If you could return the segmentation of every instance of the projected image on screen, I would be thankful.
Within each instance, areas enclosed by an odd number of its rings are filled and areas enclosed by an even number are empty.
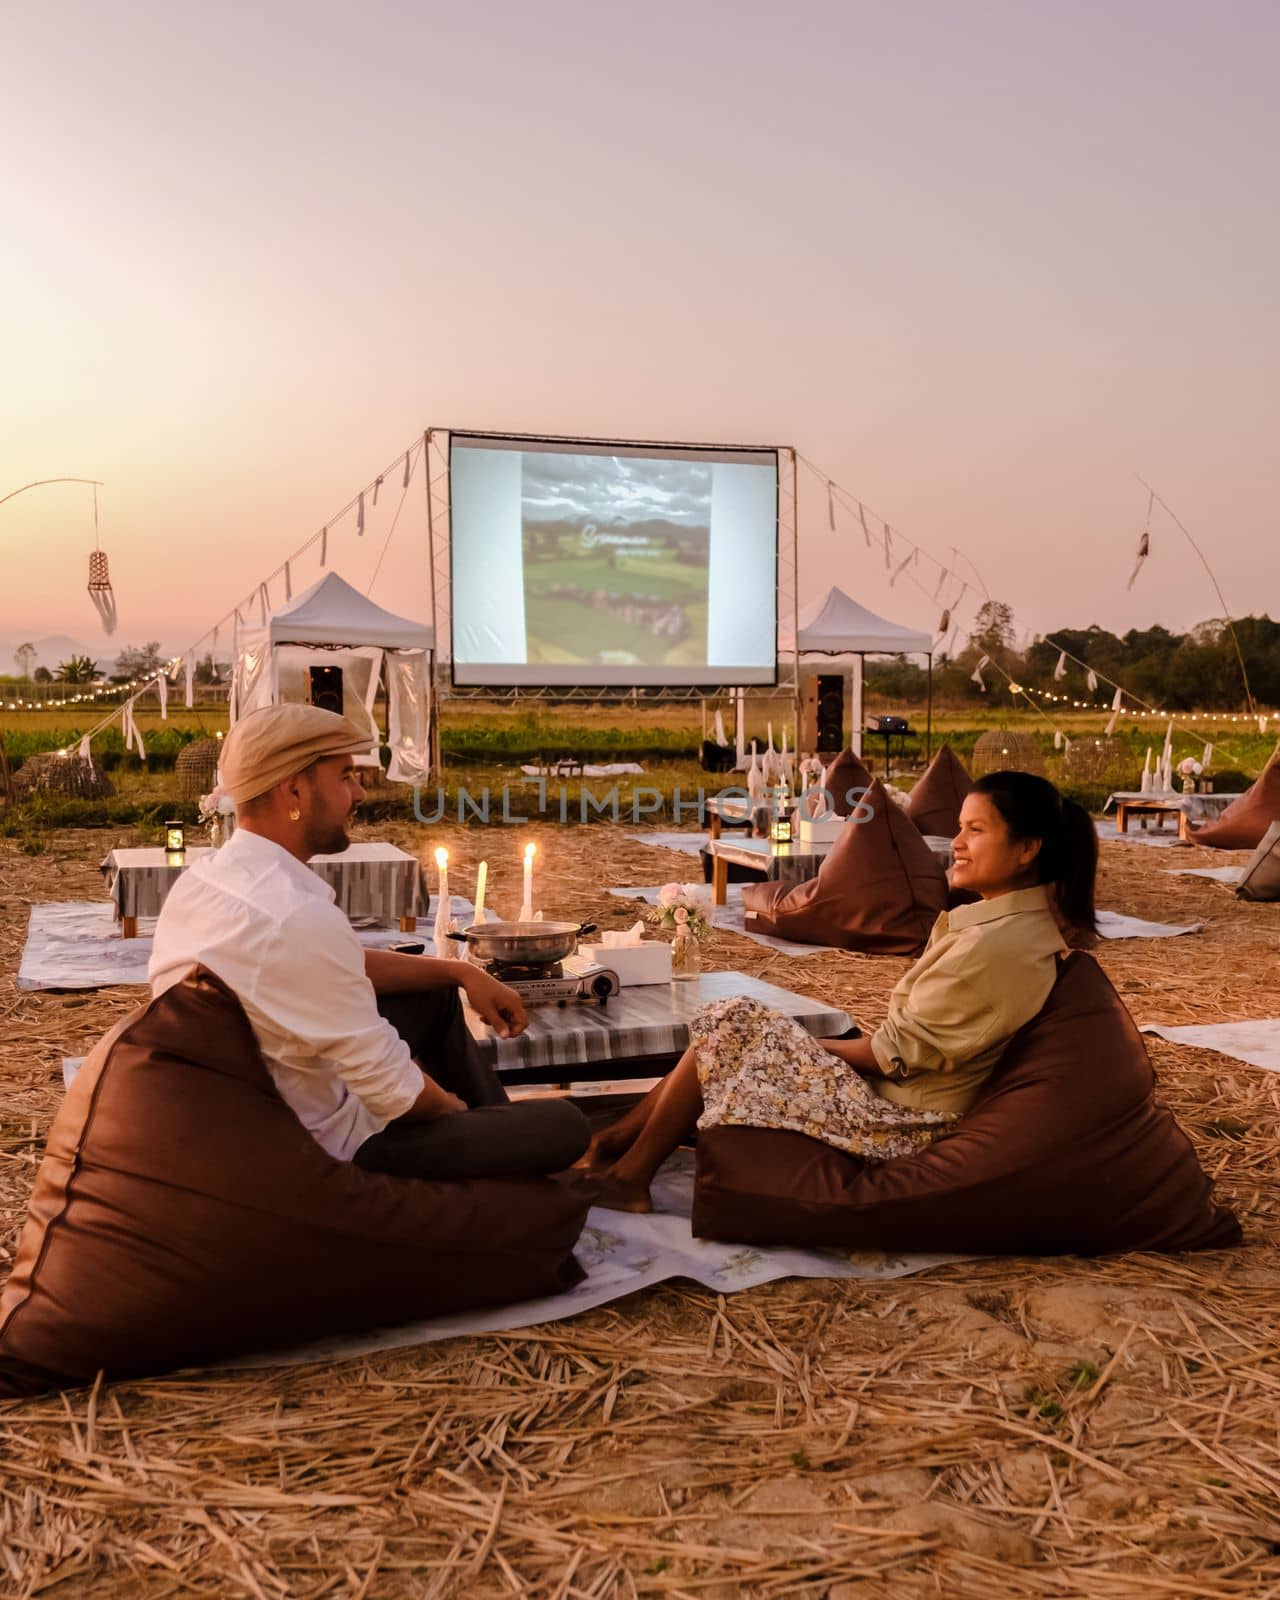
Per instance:
[[[547,442],[453,434],[450,446],[451,612],[453,677],[457,684],[681,685],[773,682],[776,675],[777,455],[773,451]]]
[[[522,457],[522,536],[527,661],[627,666],[701,663],[707,661],[707,612],[711,503],[711,467],[701,463],[537,454]]]

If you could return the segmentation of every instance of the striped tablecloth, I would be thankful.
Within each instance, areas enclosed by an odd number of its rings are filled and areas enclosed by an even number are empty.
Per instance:
[[[427,915],[428,893],[418,859],[390,844],[360,841],[339,854],[312,856],[308,866],[335,889],[336,902],[352,921],[391,923],[403,918]],[[175,882],[193,862],[212,853],[208,847],[188,847],[182,865],[169,865],[165,850],[157,847],[112,850],[101,864],[118,919],[157,916]]]
[[[595,1076],[590,1068],[603,1063],[637,1062],[682,1053],[689,1044],[689,1022],[698,1011],[714,1000],[744,995],[759,999],[774,1010],[795,1018],[815,1037],[836,1037],[852,1027],[845,1011],[735,971],[721,971],[692,980],[625,988],[603,1006],[585,1002],[531,1007],[528,1029],[516,1039],[500,1039],[468,1006],[465,1016],[482,1058],[504,1075],[532,1076],[539,1071],[554,1079]]]

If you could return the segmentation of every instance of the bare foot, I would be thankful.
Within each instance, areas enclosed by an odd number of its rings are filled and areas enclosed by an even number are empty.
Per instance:
[[[593,1202],[596,1206],[630,1213],[650,1213],[653,1208],[648,1185],[640,1181],[618,1177],[615,1171],[610,1170],[600,1174],[598,1180],[599,1188]]]
[[[575,1165],[579,1169],[591,1172],[603,1172],[628,1150],[641,1129],[628,1127],[625,1123],[618,1123],[597,1132],[592,1137],[587,1150]]]

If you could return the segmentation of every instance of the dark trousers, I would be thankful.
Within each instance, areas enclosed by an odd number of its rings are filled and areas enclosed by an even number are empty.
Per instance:
[[[379,996],[378,1009],[404,1039],[416,1061],[443,1089],[461,1098],[470,1109],[426,1122],[396,1122],[368,1140],[355,1152],[355,1165],[397,1176],[444,1179],[548,1174],[568,1167],[583,1154],[589,1141],[589,1127],[583,1115],[568,1102],[552,1098],[529,1099],[512,1105],[497,1075],[482,1062],[466,1026],[458,990],[450,988]]]

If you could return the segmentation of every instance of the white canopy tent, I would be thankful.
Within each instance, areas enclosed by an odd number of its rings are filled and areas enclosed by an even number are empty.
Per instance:
[[[372,714],[379,685],[385,675],[388,711],[389,779],[419,783],[429,776],[430,655],[435,643],[431,626],[395,615],[373,603],[332,570],[256,627],[237,625],[230,709],[231,724],[251,710],[271,704],[313,700],[313,667],[339,668],[343,714],[369,731],[370,748],[363,764],[378,765],[379,733]]]
[[[932,671],[933,637],[882,618],[851,599],[837,587],[832,587],[823,598],[802,610],[796,640],[801,663],[816,657],[825,658],[824,665],[845,667],[851,680],[850,707],[852,749],[861,756],[864,726],[863,707],[863,679],[865,655],[922,654],[928,657],[928,704],[926,739],[927,753],[931,755],[932,711]]]

